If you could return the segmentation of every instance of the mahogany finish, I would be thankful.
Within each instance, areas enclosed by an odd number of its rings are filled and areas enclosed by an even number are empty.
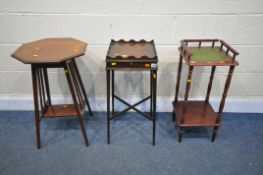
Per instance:
[[[34,64],[41,63],[39,64],[48,63],[58,63],[64,61],[84,55],[86,48],[87,44],[84,42],[77,40],[73,38],[46,38],[48,39],[43,39],[27,43],[24,44],[17,49],[11,56],[26,64]]]
[[[44,117],[55,117],[53,116],[60,117],[72,116],[76,116],[78,115],[77,110],[75,107],[75,105],[71,104],[63,104],[59,105],[55,105],[49,106],[47,108],[44,112]],[[81,110],[82,114],[84,112],[84,108],[82,109]]]
[[[179,48],[180,58],[178,66],[177,82],[176,87],[175,94],[175,98],[173,104],[174,108],[173,115],[173,120],[177,119],[176,122],[179,127],[179,132],[178,141],[181,142],[185,127],[198,127],[213,126],[212,138],[211,141],[214,141],[217,133],[218,127],[221,126],[221,119],[227,95],[228,90],[230,86],[233,73],[235,66],[239,65],[235,58],[239,53],[223,40],[213,39],[186,39],[181,41],[181,45]],[[193,70],[194,66],[211,66],[211,74],[208,86],[206,97],[204,101],[188,101],[192,79]],[[220,104],[218,112],[216,113],[210,104],[209,100],[216,68],[216,66],[228,66],[230,67],[226,81],[224,90]],[[189,68],[188,73],[188,77],[186,81],[186,86],[184,98],[184,101],[178,101],[178,97],[180,86],[182,63],[183,58],[186,64]]]
[[[157,74],[158,66],[157,64],[158,60],[155,48],[155,45],[153,41],[148,42],[144,40],[137,41],[133,40],[128,41],[120,40],[119,41],[111,40],[108,52],[106,58],[106,66],[107,92],[107,140],[110,145],[110,121],[115,119],[120,116],[124,113],[131,109],[132,109],[139,113],[144,117],[152,121],[153,126],[152,139],[152,144],[155,145],[155,138],[156,116],[156,100],[157,78]],[[115,85],[115,71],[119,70],[132,70],[144,71],[142,70],[150,71],[150,95],[147,97],[132,105],[127,102],[119,97],[114,93]],[[148,100],[150,100],[150,115],[136,108],[136,106]],[[127,106],[127,108],[119,112],[115,112],[114,105],[115,99]],[[110,106],[112,103],[112,115],[110,115]],[[109,101],[111,97],[111,102]]]
[[[157,70],[157,64],[158,60],[156,52],[155,45],[153,41],[148,42],[144,40],[137,41],[133,40],[128,41],[120,40],[119,41],[111,40],[111,41],[108,52],[106,58],[106,69],[113,70],[123,69],[130,70]]]
[[[184,106],[184,102],[179,102],[176,104],[174,104],[174,111],[177,117],[177,123],[181,126],[189,127],[196,126],[220,126],[221,124],[216,122],[217,118],[217,114],[214,110],[210,104],[203,101],[191,101],[187,102],[187,111],[182,115],[183,108]],[[180,119],[184,118],[184,120],[183,121]]]
[[[113,40],[111,40],[110,46],[107,55],[107,60],[108,62],[112,61],[108,59],[112,59],[120,61],[130,60],[137,61],[145,59],[148,62],[152,60],[152,62],[156,62],[157,58],[157,56],[153,40],[148,42],[144,40],[137,41],[133,40],[128,41],[122,40],[117,41]]]
[[[36,138],[37,144],[37,148],[41,149],[40,128],[41,118],[63,117],[68,116],[77,116],[79,120],[81,129],[84,139],[86,145],[88,146],[89,143],[85,128],[83,115],[86,104],[91,116],[92,114],[88,99],[74,58],[84,54],[86,47],[86,43],[72,38],[48,38],[24,44],[15,51],[11,56],[27,64],[31,64],[33,91],[35,114]],[[50,93],[48,75],[47,68],[60,68],[64,69],[65,75],[67,79],[70,90],[73,100],[73,104],[68,104],[56,105],[52,104]]]
[[[218,39],[185,39],[181,41],[181,45],[178,49],[180,53],[183,57],[185,61],[188,65],[195,66],[238,66],[238,62],[235,59],[235,57],[240,54],[224,41],[222,40],[219,41]],[[196,61],[192,59],[193,54],[191,51],[192,47],[193,48],[200,48],[200,50],[204,48],[210,48],[214,49],[214,51],[219,53],[220,54],[224,57],[223,61],[214,60],[212,56],[209,61],[204,61],[202,60]],[[211,46],[207,46],[208,43],[211,43]],[[199,43],[197,47],[195,47],[196,43]],[[207,44],[203,46],[202,45],[203,43]]]

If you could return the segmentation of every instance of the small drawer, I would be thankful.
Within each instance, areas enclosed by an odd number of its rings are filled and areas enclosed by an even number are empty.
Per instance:
[[[129,68],[133,69],[131,68],[147,69],[157,69],[157,63],[140,62],[108,62],[107,64],[107,68]]]

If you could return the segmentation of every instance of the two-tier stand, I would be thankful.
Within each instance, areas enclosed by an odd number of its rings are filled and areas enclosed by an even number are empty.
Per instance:
[[[91,116],[92,114],[86,93],[85,91],[75,59],[76,58],[84,54],[86,49],[87,44],[81,41],[77,40],[73,38],[48,38],[24,44],[15,51],[11,56],[15,58],[26,64],[31,64],[32,79],[33,87],[34,106],[35,110],[35,115],[36,135],[37,147],[39,150],[41,146],[40,131],[40,124],[42,119],[45,118],[76,116],[79,118],[80,125],[84,139],[86,145],[88,146],[88,138],[86,132],[83,117],[86,104],[87,105]],[[73,100],[73,104],[52,104],[50,94],[48,75],[47,70],[49,68],[60,68],[64,69],[65,75],[67,79],[69,87]]]
[[[181,46],[179,47],[180,57],[178,68],[177,80],[175,98],[173,102],[174,109],[173,114],[173,120],[177,119],[176,122],[179,127],[179,135],[178,140],[180,143],[184,132],[185,127],[199,127],[210,126],[214,127],[211,141],[214,142],[217,132],[218,128],[221,124],[221,119],[224,106],[234,69],[238,64],[238,63],[235,59],[239,53],[235,50],[232,47],[222,40],[214,39],[186,39],[181,41]],[[211,71],[210,80],[208,85],[206,97],[204,101],[188,101],[189,93],[192,82],[192,77],[194,66],[211,66]],[[210,103],[209,104],[209,99],[216,67],[217,66],[229,66],[228,76],[227,77],[223,93],[218,112],[215,112]],[[186,86],[185,93],[183,101],[178,101],[178,95],[180,86],[180,82],[182,69],[183,59],[188,66],[188,76],[186,82]]]

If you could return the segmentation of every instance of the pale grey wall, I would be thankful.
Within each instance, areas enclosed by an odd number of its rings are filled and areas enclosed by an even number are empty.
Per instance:
[[[78,62],[85,84],[87,91],[93,99],[100,97],[104,99],[106,93],[105,76],[105,55],[111,38],[116,39],[154,39],[157,45],[157,52],[159,56],[158,99],[171,99],[174,93],[178,59],[178,53],[177,48],[180,40],[184,38],[215,38],[224,39],[241,53],[237,58],[241,65],[236,70],[230,90],[229,98],[248,99],[263,99],[263,71],[262,67],[263,63],[263,0],[225,0],[221,1],[215,0],[132,0],[128,1],[120,0],[79,0],[75,1],[69,0],[48,0],[44,1],[28,0],[0,0],[0,97],[7,97],[18,98],[32,96],[31,77],[29,65],[25,65],[11,58],[10,54],[23,43],[47,37],[73,37],[85,41],[89,44],[86,55],[81,58]],[[135,72],[131,74],[119,73],[116,80],[120,85],[116,88],[119,94],[128,96],[136,94],[142,95],[148,92],[148,84],[142,79],[150,77],[145,73]],[[195,98],[204,96],[210,70],[201,68],[195,72],[191,95]],[[57,96],[69,94],[63,72],[52,70],[49,75],[52,82],[52,93]],[[224,69],[219,69],[216,76],[212,96],[217,99],[221,95],[226,75]],[[125,78],[129,82],[124,82]]]

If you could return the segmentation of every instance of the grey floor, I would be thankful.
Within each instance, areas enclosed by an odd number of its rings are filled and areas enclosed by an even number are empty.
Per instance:
[[[177,129],[171,119],[171,113],[157,113],[157,138],[156,146],[151,145],[152,124],[137,113],[128,113],[119,119],[111,123],[111,144],[107,146],[106,139],[106,126],[105,113],[99,111],[90,119],[86,113],[86,124],[90,142],[90,147],[85,147],[78,123],[77,118],[57,119],[45,119],[42,123],[42,149],[37,150],[35,143],[35,133],[33,112],[8,112],[2,111],[0,114],[0,174],[3,175],[42,175],[40,174],[50,175],[54,174],[73,175],[85,174],[90,175],[112,174],[117,175],[169,175],[173,174],[200,175],[214,175],[218,174],[227,175],[263,175],[263,114],[251,114],[225,113],[223,120],[223,125],[219,130],[218,137],[214,143],[210,143],[211,128],[193,128],[186,130],[182,144],[177,142]]]

